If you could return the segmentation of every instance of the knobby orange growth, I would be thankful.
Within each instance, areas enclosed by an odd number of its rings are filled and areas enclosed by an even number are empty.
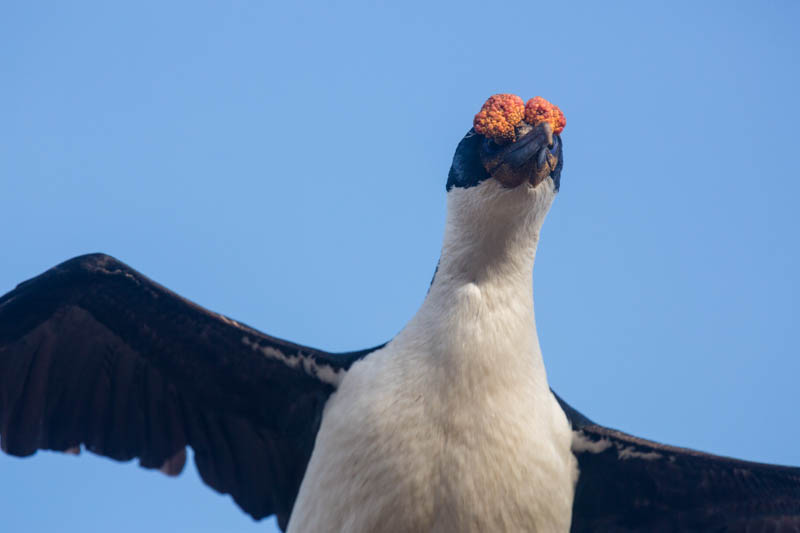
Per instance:
[[[536,96],[528,101],[525,106],[525,121],[535,126],[542,122],[549,122],[553,129],[553,134],[560,134],[563,130],[566,124],[566,120],[564,115],[560,108],[539,96]]]
[[[488,98],[474,119],[474,127],[477,132],[493,139],[499,143],[514,142],[516,138],[515,127],[524,119],[525,106],[523,101],[520,97],[510,94],[497,94]]]
[[[475,115],[473,124],[475,131],[493,140],[500,145],[516,141],[518,128],[523,120],[529,124],[535,126],[543,122],[549,122],[555,134],[561,134],[566,124],[566,119],[559,107],[538,96],[531,99],[525,105],[521,98],[512,94],[497,94],[488,98],[482,107],[479,113]]]

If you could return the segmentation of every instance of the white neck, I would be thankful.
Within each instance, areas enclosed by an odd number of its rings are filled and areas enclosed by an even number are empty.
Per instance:
[[[487,386],[487,379],[499,387],[509,386],[523,378],[526,387],[533,385],[538,390],[547,390],[547,381],[535,327],[532,282],[533,265],[541,227],[555,193],[549,179],[534,190],[525,185],[508,190],[491,178],[472,188],[451,190],[448,194],[448,213],[440,264],[426,299],[418,312],[397,338],[398,342],[424,343],[426,349],[419,352],[432,354],[450,377],[460,377],[465,387]],[[450,384],[457,384],[459,380],[449,379]]]

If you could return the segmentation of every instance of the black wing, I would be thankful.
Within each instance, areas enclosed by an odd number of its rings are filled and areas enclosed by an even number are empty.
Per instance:
[[[138,457],[141,465],[175,475],[182,471],[187,444],[193,448],[198,471],[208,486],[231,495],[239,506],[256,519],[277,513],[280,526],[285,528],[312,450],[324,404],[348,366],[371,351],[332,354],[277,339],[193,304],[111,257],[97,254],[73,258],[26,282],[0,299],[0,444],[5,452],[24,457],[40,449],[71,451],[83,445],[92,452],[123,461]]]
[[[666,445],[639,438],[595,424],[556,396],[571,422],[574,430],[573,451],[578,459],[580,471],[573,509],[572,532],[632,532],[715,531],[756,533],[765,532],[800,532],[800,468],[786,467],[742,461]]]

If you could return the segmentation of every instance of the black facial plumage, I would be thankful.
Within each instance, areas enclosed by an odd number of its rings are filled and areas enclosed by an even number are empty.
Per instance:
[[[480,149],[485,137],[475,132],[474,129],[470,129],[463,139],[459,142],[454,155],[452,164],[450,169],[446,186],[446,190],[449,191],[454,187],[466,188],[475,186],[492,176],[484,169],[480,156]]]
[[[493,151],[502,157],[501,151],[511,146],[498,146],[492,141],[471,129],[459,143],[454,155],[445,190],[449,191],[453,188],[467,188],[476,186],[492,176],[486,169],[485,163],[488,155],[490,159]],[[552,135],[553,144],[549,149],[550,153],[557,159],[557,164],[549,175],[553,180],[557,192],[560,186],[560,176],[563,165],[563,150],[560,135]],[[515,167],[523,162],[514,163],[513,158],[523,154],[516,150],[517,153],[508,153],[509,161]],[[536,155],[545,156],[544,152]]]

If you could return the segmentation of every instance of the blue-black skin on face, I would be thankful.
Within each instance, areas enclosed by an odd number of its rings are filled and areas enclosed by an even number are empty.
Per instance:
[[[453,187],[466,188],[476,186],[491,176],[484,167],[481,161],[481,150],[487,151],[499,148],[495,144],[471,129],[460,142],[455,152],[452,164],[449,172],[446,190],[450,191]],[[556,167],[549,175],[554,181],[556,192],[560,187],[560,176],[563,165],[563,154],[562,143],[559,135],[553,135],[553,146],[549,149],[552,154],[556,155],[558,161]]]

